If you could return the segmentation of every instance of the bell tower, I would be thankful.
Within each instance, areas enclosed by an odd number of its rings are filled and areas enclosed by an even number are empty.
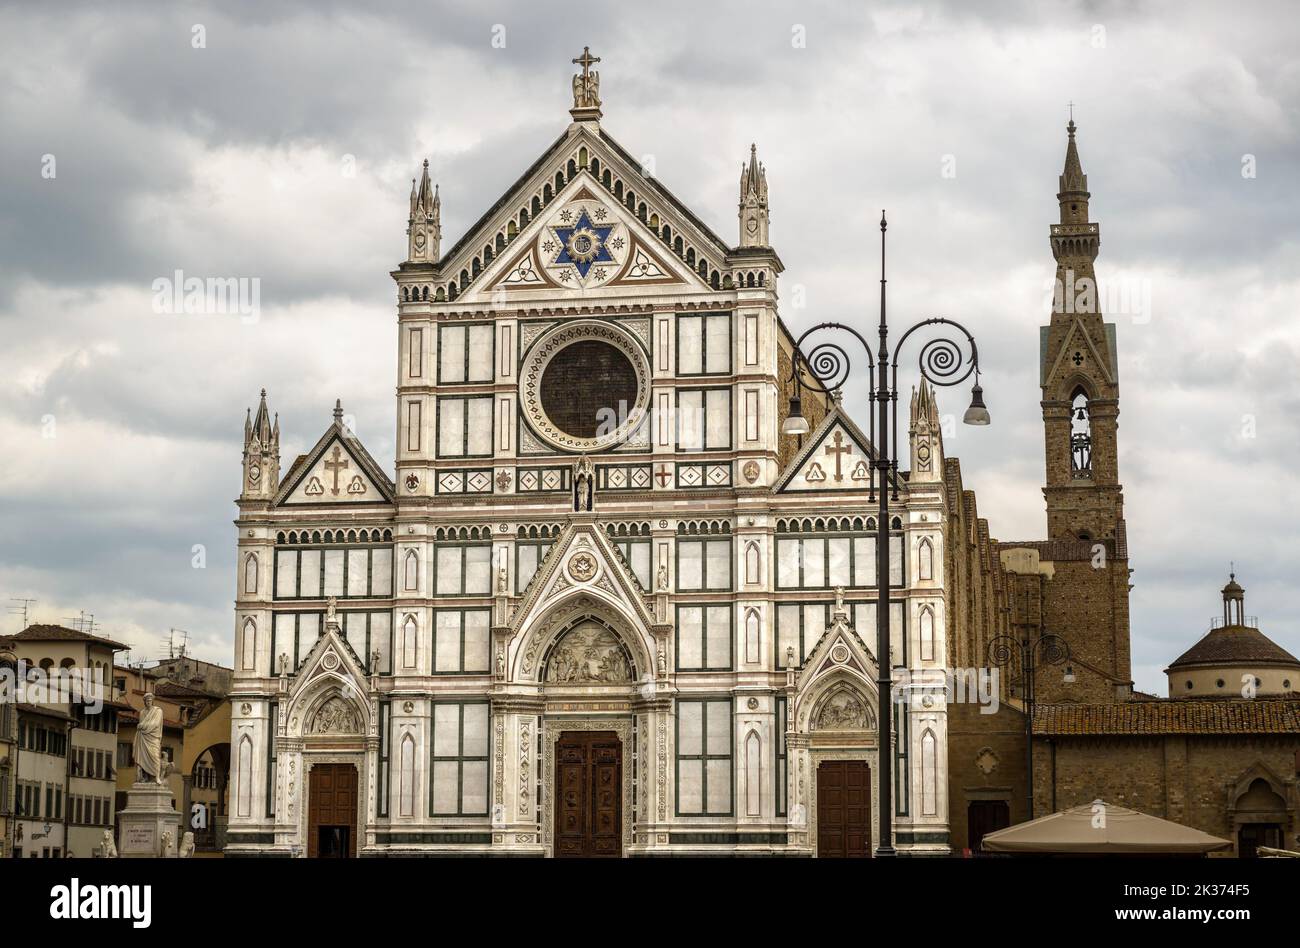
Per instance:
[[[1076,140],[1076,125],[1071,117],[1063,172],[1059,177],[1059,223],[1051,225],[1050,240],[1056,266],[1052,311],[1049,324],[1040,329],[1040,379],[1046,454],[1045,496],[1050,539],[1114,540],[1123,533],[1122,491],[1117,474],[1117,424],[1119,397],[1115,324],[1104,321],[1094,266],[1099,249],[1099,225],[1089,219],[1088,177],[1083,173]]]

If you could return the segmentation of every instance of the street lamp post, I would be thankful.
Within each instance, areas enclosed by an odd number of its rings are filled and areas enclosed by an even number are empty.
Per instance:
[[[1011,635],[999,635],[990,640],[987,647],[989,665],[1005,668],[1012,666],[1018,657],[1023,679],[1023,696],[1025,711],[1027,785],[1026,792],[1028,819],[1033,820],[1034,802],[1032,729],[1035,699],[1035,668],[1039,661],[1047,665],[1058,665],[1069,662],[1070,654],[1068,643],[1058,635],[1046,633],[1031,641],[1027,634],[1020,640]],[[1068,684],[1074,680],[1072,667],[1066,664],[1065,680]]]
[[[804,370],[826,390],[837,389],[850,377],[850,362],[844,349],[834,342],[822,342],[805,355],[801,345],[810,334],[827,329],[847,332],[861,344],[867,356],[871,410],[869,439],[875,455],[869,488],[869,503],[878,500],[877,533],[877,642],[876,646],[878,699],[878,844],[874,853],[878,857],[895,857],[892,833],[892,755],[891,696],[889,533],[888,503],[897,499],[898,460],[897,389],[898,355],[909,336],[920,328],[941,325],[960,331],[962,337],[932,339],[923,346],[917,360],[922,378],[938,386],[955,386],[975,373],[971,404],[963,417],[966,424],[985,426],[991,423],[979,383],[978,351],[973,335],[960,324],[944,317],[927,318],[911,326],[900,338],[890,361],[886,312],[885,241],[887,223],[882,210],[879,343],[875,358],[865,337],[851,326],[833,322],[819,323],[803,333],[793,347],[791,378],[795,382],[789,413],[781,428],[786,435],[805,435],[811,428],[801,409],[801,389],[810,387],[804,378]]]

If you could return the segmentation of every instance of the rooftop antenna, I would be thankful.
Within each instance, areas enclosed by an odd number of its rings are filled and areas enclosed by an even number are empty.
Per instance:
[[[186,657],[188,649],[188,640],[189,632],[186,630],[171,628],[169,631],[169,643],[168,647],[169,657],[173,659]],[[182,636],[182,640],[178,646],[174,640],[174,636],[178,633]]]
[[[20,631],[27,628],[29,623],[29,613],[31,605],[35,604],[37,600],[33,598],[11,598],[10,602],[16,604],[8,607],[8,612],[13,615],[22,614],[22,625]]]
[[[69,617],[64,621],[67,621],[70,627],[82,632],[93,633],[95,627],[94,614],[87,614],[84,610],[80,610],[80,617]]]

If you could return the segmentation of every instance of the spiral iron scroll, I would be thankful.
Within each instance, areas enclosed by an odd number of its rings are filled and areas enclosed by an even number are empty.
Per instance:
[[[828,390],[832,390],[842,387],[849,375],[851,368],[850,360],[845,350],[837,344],[829,342],[822,342],[812,349],[805,359],[810,374]]]
[[[1040,651],[1040,659],[1043,664],[1054,665],[1061,664],[1069,659],[1069,649],[1065,640],[1054,634],[1043,635],[1036,644]]]
[[[1049,665],[1060,665],[1070,658],[1068,643],[1058,635],[1048,633],[1042,636],[1033,643],[1031,650],[1037,650],[1038,663]],[[989,641],[987,649],[989,664],[1001,667],[1010,667],[1020,654],[1022,647],[1021,643],[1011,636],[1001,635]]]
[[[941,337],[926,342],[921,349],[918,359],[919,369],[922,375],[933,384],[943,386],[950,386],[958,384],[970,376],[977,366],[973,350],[968,354],[953,338]]]
[[[996,637],[988,642],[988,659],[991,665],[1002,667],[1010,666],[1015,658],[1019,653],[1020,647],[1018,642],[1013,638],[1004,635]]]

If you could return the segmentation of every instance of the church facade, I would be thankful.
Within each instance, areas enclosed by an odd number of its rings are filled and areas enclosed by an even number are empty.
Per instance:
[[[443,249],[439,195],[425,168],[410,197],[407,258],[393,273],[398,324],[396,471],[383,471],[346,424],[341,405],[316,445],[281,472],[278,424],[264,398],[246,422],[239,515],[229,855],[365,855],[470,853],[548,856],[716,853],[863,855],[873,849],[877,774],[875,616],[876,475],[871,443],[831,391],[802,392],[812,432],[797,440],[780,434],[793,392],[792,339],[777,314],[782,261],[770,245],[767,176],[753,149],[740,174],[737,241],[721,239],[602,130],[598,74],[584,52],[568,128],[453,247]],[[948,498],[938,406],[924,385],[910,402],[911,474],[898,477],[890,514],[893,656],[927,697],[895,717],[895,845],[906,853],[949,853],[946,706],[942,690],[925,686],[950,657],[945,545]]]

